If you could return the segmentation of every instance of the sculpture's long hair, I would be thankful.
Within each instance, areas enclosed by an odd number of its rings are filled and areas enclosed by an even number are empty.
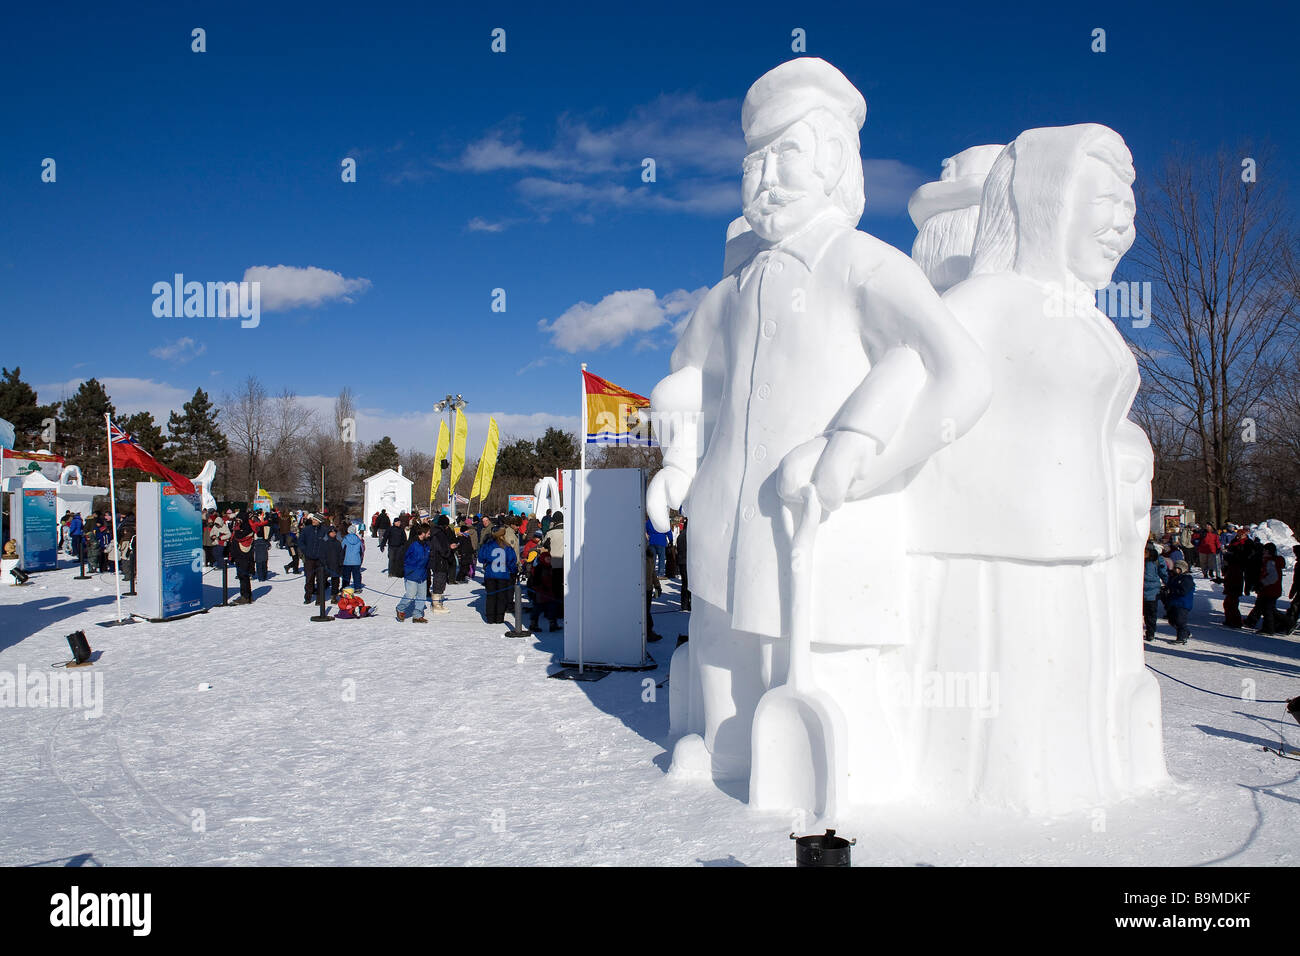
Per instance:
[[[834,171],[829,169],[831,151],[827,148],[829,140],[840,143],[841,171],[831,193],[833,201],[848,216],[851,223],[856,224],[861,218],[865,205],[864,177],[860,153],[860,142],[856,130],[851,130],[840,118],[823,106],[810,111],[804,118],[812,128],[817,138],[817,153],[815,159],[815,167],[827,180]]]
[[[1085,158],[1096,158],[1105,164],[1121,181],[1131,185],[1135,177],[1131,154],[1120,135],[1101,124],[1079,124],[1074,126],[1035,129],[1022,132],[996,159],[985,182],[980,205],[981,210],[972,253],[971,275],[1012,271],[1026,271],[1022,247],[1041,257],[1063,252],[1062,230],[1070,211],[1067,207],[1070,184]]]

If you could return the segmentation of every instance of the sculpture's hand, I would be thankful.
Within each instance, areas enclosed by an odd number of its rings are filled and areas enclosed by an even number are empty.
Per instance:
[[[837,509],[843,504],[849,488],[854,481],[866,477],[870,465],[878,453],[878,445],[874,439],[856,432],[841,430],[826,436],[820,436],[795,448],[783,459],[778,489],[781,497],[792,505],[801,504],[800,493],[802,487],[811,482],[815,488],[824,510],[829,512]]]
[[[679,468],[667,464],[652,479],[647,489],[647,515],[655,529],[660,532],[667,532],[670,526],[669,509],[680,507],[690,487],[691,477]]]

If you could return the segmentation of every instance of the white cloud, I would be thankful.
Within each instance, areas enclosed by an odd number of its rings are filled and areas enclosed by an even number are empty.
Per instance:
[[[511,170],[535,170],[590,175],[617,172],[635,172],[639,180],[643,158],[654,158],[657,170],[679,175],[688,170],[738,175],[745,148],[739,124],[739,102],[734,100],[706,101],[691,93],[668,93],[634,108],[622,122],[602,127],[568,113],[559,115],[550,147],[537,149],[524,145],[518,124],[506,123],[468,145],[456,159],[443,165],[448,168],[477,173]]]
[[[517,191],[538,212],[549,214],[561,209],[591,221],[612,208],[646,210],[710,215],[724,213],[740,213],[740,177],[729,183],[699,183],[671,194],[653,184],[642,184],[632,188],[616,183],[586,183],[574,181],[560,181],[538,177],[525,177],[516,184]]]
[[[901,161],[890,159],[864,159],[862,163],[865,184],[866,200],[864,217],[902,215],[906,210],[908,199],[918,187],[933,178]]]
[[[400,450],[413,449],[432,454],[436,447],[439,423],[446,420],[446,414],[432,411],[392,413],[382,409],[360,408],[356,413],[357,437],[359,442],[375,442],[387,434]],[[467,408],[466,415],[469,428],[466,450],[468,460],[476,460],[486,439],[489,417],[496,417],[503,445],[507,438],[538,438],[551,426],[576,433],[579,423],[577,414],[566,416],[543,413],[514,413],[495,411],[473,411]],[[332,421],[335,396],[298,396],[299,401],[318,415],[321,421]],[[577,384],[573,392],[577,395]]]
[[[550,335],[554,347],[570,353],[618,345],[631,336],[647,333],[671,324],[671,320],[693,310],[707,292],[706,286],[691,292],[679,289],[659,298],[651,289],[642,289],[619,291],[607,295],[594,305],[584,301],[573,305],[552,322],[543,319],[538,322],[539,330]]]
[[[183,337],[173,342],[150,350],[150,355],[163,360],[184,363],[206,352],[206,345],[188,337]]]
[[[510,224],[510,220],[502,220],[494,223],[477,216],[470,219],[466,226],[467,230],[473,232],[486,232],[493,233],[500,232],[507,228]]]
[[[620,122],[604,123],[567,113],[559,115],[548,146],[526,145],[518,122],[506,122],[467,146],[453,161],[440,163],[444,169],[473,173],[513,173],[521,175],[515,184],[518,195],[541,221],[562,211],[580,222],[594,222],[612,210],[653,211],[697,215],[740,214],[740,168],[746,148],[739,122],[740,104],[735,100],[705,100],[692,93],[666,93],[631,110]],[[903,215],[910,193],[929,177],[896,159],[864,159],[868,217]],[[655,182],[645,183],[642,179],[644,159],[654,160]]]
[[[395,413],[375,408],[362,408],[356,414],[358,441],[374,442],[387,434],[400,449],[415,449],[431,454],[435,450],[439,425],[446,417],[433,411]],[[147,410],[164,431],[170,412],[178,411],[193,397],[194,389],[179,387],[150,379],[99,377],[121,417]],[[559,415],[542,412],[521,413],[466,410],[469,427],[467,459],[476,460],[486,439],[489,416],[496,418],[503,443],[509,438],[535,439],[542,436],[547,428],[554,427],[576,433],[578,429],[576,370],[573,415]],[[69,399],[86,378],[74,378],[66,381],[34,385],[40,403]],[[298,395],[298,401],[317,416],[319,423],[333,422],[335,395]],[[219,405],[221,400],[220,392],[209,392],[211,399]]]
[[[123,416],[142,411],[149,411],[160,426],[165,426],[171,411],[181,411],[183,405],[193,397],[193,389],[188,390],[150,379],[98,377],[119,415]],[[35,385],[39,402],[46,403],[71,398],[86,378],[76,378],[61,382]]]
[[[305,306],[317,306],[336,299],[351,303],[354,296],[364,292],[372,286],[370,280],[363,278],[346,278],[339,273],[312,266],[302,267],[279,265],[274,267],[254,266],[247,269],[243,277],[246,282],[255,281],[261,283],[260,306],[263,311],[283,311]]]

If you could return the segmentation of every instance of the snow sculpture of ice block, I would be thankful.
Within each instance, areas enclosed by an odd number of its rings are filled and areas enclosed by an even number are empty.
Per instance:
[[[969,275],[971,253],[980,211],[980,197],[987,173],[1004,146],[998,145],[983,145],[969,148],[943,161],[940,181],[922,184],[909,199],[908,212],[919,232],[912,248],[912,258],[923,270],[938,292],[942,293]]]
[[[986,362],[972,339],[955,321],[920,268],[906,255],[855,228],[865,206],[858,134],[867,113],[863,97],[839,71],[819,58],[800,58],[780,65],[753,83],[741,110],[747,146],[742,185],[745,227],[729,228],[726,273],[696,309],[651,400],[657,421],[697,421],[700,427],[664,433],[664,464],[647,491],[648,513],[663,531],[669,507],[681,507],[691,520],[690,577],[693,605],[689,651],[674,654],[671,687],[685,704],[673,707],[674,725],[686,734],[674,750],[673,773],[719,778],[749,778],[755,743],[752,728],[760,697],[786,679],[789,658],[791,533],[802,513],[801,490],[811,482],[826,513],[807,570],[814,582],[812,683],[839,706],[851,741],[846,776],[837,791],[851,803],[902,797],[906,714],[888,692],[904,665],[912,628],[900,596],[909,592],[904,530],[897,527],[904,483],[911,470],[975,424],[989,397]],[[890,529],[863,548],[862,529]]]
[[[544,477],[535,484],[533,491],[535,501],[534,508],[534,516],[539,518],[545,516],[546,512],[555,509],[560,509],[562,500],[558,483],[554,478]]]
[[[364,492],[363,518],[367,526],[375,514],[385,510],[390,520],[396,519],[401,513],[412,511],[413,481],[393,469],[385,469],[363,480]]]
[[[202,509],[206,511],[216,509],[216,502],[211,490],[215,477],[216,467],[213,461],[207,460],[199,473],[193,480],[194,487],[200,495]]]
[[[85,518],[91,514],[94,497],[108,495],[109,489],[105,487],[89,486],[84,485],[82,475],[78,466],[70,465],[62,469],[56,488],[56,514],[60,517],[69,511]]]
[[[942,300],[988,356],[992,368],[993,400],[975,427],[931,459],[909,486],[907,520],[917,618],[916,638],[907,649],[910,676],[983,674],[996,685],[986,707],[921,707],[915,711],[916,788],[937,800],[977,801],[1039,812],[1059,812],[1118,799],[1165,779],[1158,686],[1144,666],[1139,607],[1144,543],[1147,537],[1153,454],[1144,432],[1126,417],[1140,381],[1134,357],[1110,319],[1096,309],[1094,291],[1105,286],[1134,238],[1133,165],[1123,138],[1105,126],[1085,124],[1025,131],[1000,154],[985,181],[970,278],[951,289]]]

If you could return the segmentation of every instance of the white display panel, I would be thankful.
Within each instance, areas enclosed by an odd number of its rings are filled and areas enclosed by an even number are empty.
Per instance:
[[[565,613],[565,663],[633,667],[645,664],[645,541],[644,472],[640,469],[597,469],[584,472],[567,471],[563,474],[565,546],[564,573]],[[576,507],[579,493],[586,507]]]

